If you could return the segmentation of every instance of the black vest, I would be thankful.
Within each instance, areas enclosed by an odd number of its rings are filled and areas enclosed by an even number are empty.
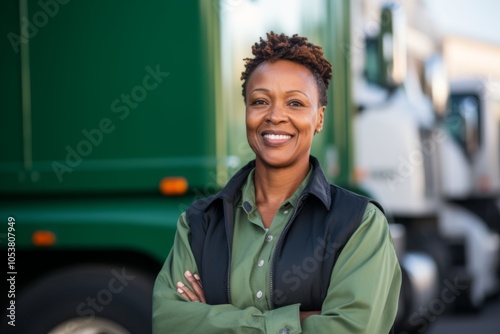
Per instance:
[[[372,202],[380,207],[377,203],[339,187],[329,184],[317,160],[311,156],[313,169],[310,181],[299,197],[296,210],[280,236],[276,236],[276,247],[272,257],[271,267],[271,291],[272,301],[275,308],[292,304],[301,303],[301,311],[320,310],[328,290],[332,271],[340,253],[352,235],[360,225],[368,202]],[[207,304],[230,304],[230,275],[231,267],[230,258],[233,237],[234,207],[242,196],[240,190],[248,175],[255,165],[253,160],[235,175],[221,192],[211,197],[197,201],[185,213],[191,230],[190,243],[203,285]]]

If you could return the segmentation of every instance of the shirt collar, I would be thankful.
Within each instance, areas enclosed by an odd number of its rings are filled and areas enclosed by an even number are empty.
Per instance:
[[[242,193],[240,204],[247,214],[252,213],[257,207],[255,201],[255,186],[254,181],[255,167],[249,173],[246,181],[241,189],[241,195]],[[312,174],[313,168],[311,164],[310,166],[309,172],[299,186],[289,198],[284,202],[282,206],[291,206],[296,209],[297,203],[301,193],[305,189],[308,184]]]
[[[316,197],[321,200],[327,209],[330,209],[332,195],[329,182],[326,178],[318,160],[314,157],[310,155],[310,163],[312,167],[312,171],[310,171],[310,177],[309,182],[303,190],[304,193],[308,193]],[[226,202],[231,203],[238,203],[238,198],[241,193],[240,190],[248,180],[248,175],[255,167],[255,160],[253,160],[237,172],[224,188],[209,201],[212,202],[217,199],[221,199]]]
[[[255,199],[255,189],[253,180],[254,178],[255,168],[249,172],[246,182],[243,185],[241,189],[241,195],[242,193],[241,201],[241,205],[247,214],[249,214],[253,212],[256,208]]]

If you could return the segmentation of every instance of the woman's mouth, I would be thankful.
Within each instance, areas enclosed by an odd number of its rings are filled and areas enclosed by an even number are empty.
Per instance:
[[[272,146],[279,146],[287,143],[292,137],[292,135],[286,134],[282,134],[266,133],[262,135],[263,138],[265,143]]]

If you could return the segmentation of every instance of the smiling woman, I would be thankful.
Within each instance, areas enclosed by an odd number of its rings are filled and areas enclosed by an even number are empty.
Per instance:
[[[264,62],[256,68],[249,79],[247,85],[247,91],[246,124],[248,141],[260,164],[268,166],[284,167],[288,165],[300,163],[305,167],[302,173],[304,177],[308,170],[310,149],[314,133],[322,130],[325,105],[320,105],[314,76],[306,67],[288,60],[279,60],[275,62]]]
[[[296,35],[291,37],[271,32],[251,49],[255,58],[246,59],[246,69],[242,76],[246,115],[247,140],[255,155],[255,159],[242,168],[219,193],[196,202],[179,218],[175,243],[156,281],[154,295],[153,332],[195,333],[202,331],[206,333],[389,333],[396,315],[401,275],[386,219],[378,203],[328,183],[317,159],[310,155],[314,134],[322,130],[325,114],[327,87],[332,76],[331,64],[325,59],[321,48]]]

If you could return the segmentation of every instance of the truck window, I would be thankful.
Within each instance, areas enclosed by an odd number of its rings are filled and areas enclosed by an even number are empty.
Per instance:
[[[446,129],[461,148],[469,159],[471,159],[481,144],[481,137],[479,124],[481,120],[481,115],[480,111],[481,103],[479,97],[473,94],[451,94],[450,99],[449,108],[444,120]]]

